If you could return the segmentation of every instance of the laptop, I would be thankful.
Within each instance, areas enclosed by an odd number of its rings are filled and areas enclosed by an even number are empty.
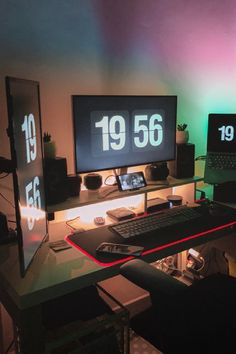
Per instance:
[[[204,182],[211,184],[218,184],[227,182],[236,181],[236,114],[209,114],[208,119],[208,126],[207,149],[206,161],[204,177]]]

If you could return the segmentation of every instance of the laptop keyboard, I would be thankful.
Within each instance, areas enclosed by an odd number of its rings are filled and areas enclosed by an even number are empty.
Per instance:
[[[226,153],[208,153],[208,167],[212,169],[231,170],[236,169],[236,154],[230,153],[232,154]]]
[[[151,214],[117,224],[111,226],[111,229],[116,232],[122,237],[126,239],[138,236],[153,231],[163,229],[170,226],[178,224],[183,223],[190,220],[195,220],[202,215],[193,208],[188,207],[185,205],[177,207],[163,211]]]

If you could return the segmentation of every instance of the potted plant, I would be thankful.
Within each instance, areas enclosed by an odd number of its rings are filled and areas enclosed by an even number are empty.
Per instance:
[[[189,133],[187,129],[186,131],[187,125],[187,124],[183,123],[185,124],[179,124],[177,125],[176,138],[176,143],[179,144],[186,144],[188,142],[189,138]]]
[[[55,142],[51,140],[51,135],[47,132],[45,132],[43,136],[44,148],[44,157],[47,158],[51,158],[51,159],[56,157],[56,147]]]

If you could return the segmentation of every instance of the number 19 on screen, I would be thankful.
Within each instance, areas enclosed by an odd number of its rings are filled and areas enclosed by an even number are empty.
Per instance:
[[[143,110],[133,111],[130,118],[128,111],[110,112],[111,111],[103,112],[92,112],[91,117],[91,129],[92,137],[93,153],[97,155],[107,153],[111,154],[117,152],[121,153],[126,152],[130,149],[137,152],[155,150],[162,144],[164,133],[164,116],[163,112],[158,112],[150,110],[147,111]]]

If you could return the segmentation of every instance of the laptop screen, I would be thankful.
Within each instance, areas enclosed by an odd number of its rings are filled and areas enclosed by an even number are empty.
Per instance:
[[[210,152],[236,153],[236,114],[209,114],[208,121],[208,132],[207,151]]]

